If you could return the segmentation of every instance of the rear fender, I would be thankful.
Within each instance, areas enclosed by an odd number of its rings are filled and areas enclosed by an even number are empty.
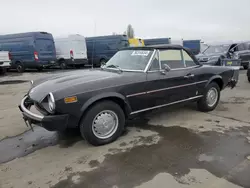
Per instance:
[[[205,86],[205,88],[212,82],[216,80],[216,81],[219,80],[223,83],[221,85],[219,84],[220,89],[221,87],[221,91],[224,87],[224,83],[222,78],[223,77],[219,75],[215,75],[211,77],[208,81]]]

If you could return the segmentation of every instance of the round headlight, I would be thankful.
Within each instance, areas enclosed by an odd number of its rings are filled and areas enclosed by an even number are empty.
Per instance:
[[[52,93],[49,93],[48,98],[48,111],[49,109],[50,113],[53,113],[55,110],[55,102],[54,97]]]

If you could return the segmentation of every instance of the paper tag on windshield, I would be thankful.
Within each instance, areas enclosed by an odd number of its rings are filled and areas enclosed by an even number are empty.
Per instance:
[[[135,50],[137,51],[133,51],[131,55],[132,56],[148,56],[150,52],[151,51],[147,51],[143,50],[144,51]]]

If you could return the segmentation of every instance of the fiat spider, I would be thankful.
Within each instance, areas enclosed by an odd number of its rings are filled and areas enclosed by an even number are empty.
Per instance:
[[[124,129],[126,119],[133,117],[143,112],[186,102],[196,102],[199,110],[206,112],[214,110],[219,102],[221,90],[227,87],[233,88],[237,83],[238,79],[239,69],[236,68],[201,65],[193,55],[186,49],[180,46],[170,45],[169,46],[147,47],[132,47],[119,51],[104,65],[100,69],[80,70],[57,74],[31,82],[31,88],[23,98],[19,107],[22,113],[24,120],[28,126],[38,125],[50,131],[64,131],[70,128],[78,128],[83,138],[93,145],[103,145],[114,141],[120,136]]]

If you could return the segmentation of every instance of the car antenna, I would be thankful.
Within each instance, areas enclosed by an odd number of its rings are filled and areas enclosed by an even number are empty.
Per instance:
[[[92,61],[91,59],[92,63],[92,66],[91,64],[92,68],[92,70],[94,65],[93,64],[93,60],[95,49],[94,51],[95,43],[95,39],[93,40],[92,53]],[[94,36],[96,36],[96,22],[94,19]]]

